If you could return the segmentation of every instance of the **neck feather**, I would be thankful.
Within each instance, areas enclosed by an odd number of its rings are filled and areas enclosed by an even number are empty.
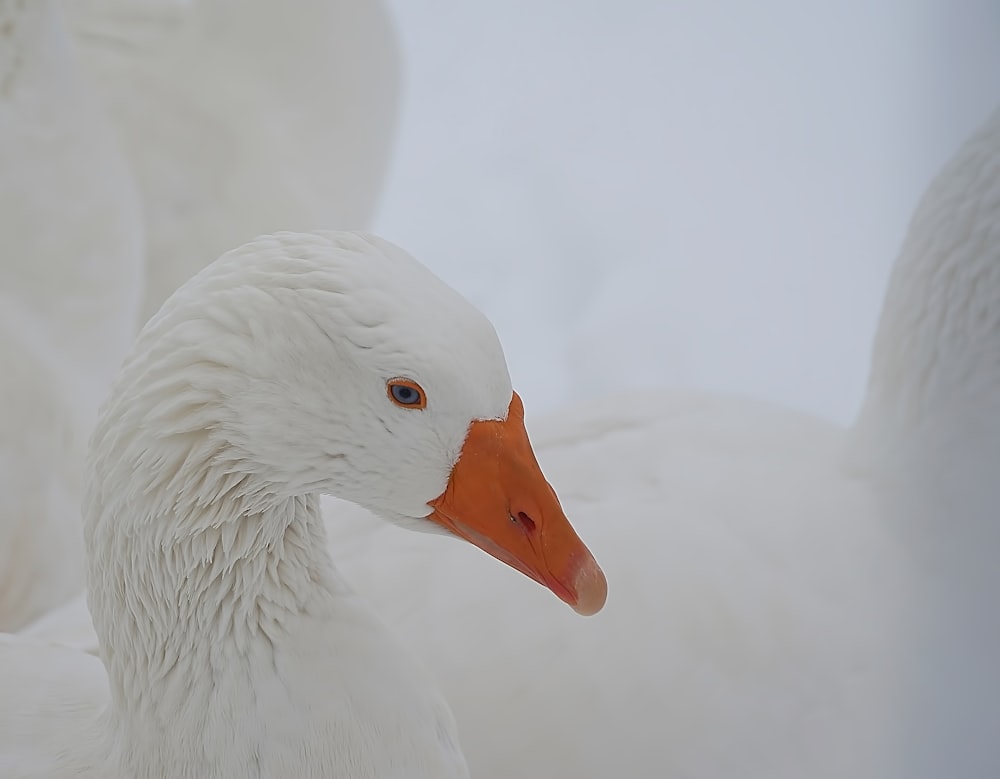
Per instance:
[[[146,433],[122,436],[106,425],[100,426],[92,450],[89,494],[85,506],[85,534],[89,563],[89,601],[112,691],[111,722],[127,766],[142,775],[141,765],[155,773],[189,754],[194,766],[225,765],[229,771],[242,768],[211,756],[213,741],[239,724],[252,705],[253,689],[272,669],[276,649],[304,641],[303,631],[326,625],[337,601],[346,592],[329,559],[317,495],[283,496],[270,484],[257,477],[211,437],[211,431],[174,433],[162,438]],[[253,722],[266,721],[266,713],[252,711]]]
[[[121,774],[147,779],[175,776],[298,776],[309,779],[340,775],[346,766],[359,766],[366,776],[467,777],[450,712],[421,669],[337,576],[328,555],[317,495],[276,498],[271,487],[246,477],[229,486],[224,466],[216,472],[203,463],[197,494],[179,491],[152,501],[141,497],[158,483],[182,483],[166,467],[160,482],[141,470],[131,473],[140,487],[129,500],[99,502],[100,486],[90,495],[85,528],[90,560],[89,599],[111,687],[107,749]],[[186,457],[185,469],[198,460]]]

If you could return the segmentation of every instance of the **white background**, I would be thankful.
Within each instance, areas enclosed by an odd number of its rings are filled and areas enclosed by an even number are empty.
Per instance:
[[[847,423],[852,419],[865,388],[869,350],[887,277],[913,207],[931,176],[970,131],[1000,102],[1000,10],[988,0],[851,0],[824,4],[775,0],[744,3],[575,0],[506,0],[501,3],[389,0],[403,49],[404,97],[398,139],[375,231],[407,248],[480,306],[496,324],[529,414],[626,387],[694,386],[761,396]]]

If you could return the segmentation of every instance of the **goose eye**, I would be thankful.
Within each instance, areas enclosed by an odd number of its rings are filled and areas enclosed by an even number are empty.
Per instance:
[[[426,405],[426,396],[421,387],[415,382],[405,379],[396,378],[387,382],[387,393],[391,401],[400,407],[423,409]]]

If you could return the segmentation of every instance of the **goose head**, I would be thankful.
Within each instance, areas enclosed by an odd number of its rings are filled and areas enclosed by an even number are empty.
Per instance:
[[[535,460],[524,426],[522,403],[512,388],[501,346],[487,318],[399,248],[379,239],[352,233],[285,234],[263,237],[223,256],[179,289],[145,327],[111,394],[92,444],[90,515],[86,523],[88,543],[125,525],[160,525],[158,539],[214,530],[234,520],[245,525],[276,507],[309,495],[329,494],[358,503],[385,520],[410,528],[458,535],[539,582],[584,615],[597,612],[606,600],[606,582],[592,555],[578,538]]]

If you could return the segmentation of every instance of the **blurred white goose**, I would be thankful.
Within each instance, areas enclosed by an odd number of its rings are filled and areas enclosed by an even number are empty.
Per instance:
[[[176,286],[229,246],[279,226],[308,229],[318,225],[362,226],[370,216],[385,170],[397,99],[396,43],[382,6],[375,0],[347,4],[321,0],[296,0],[292,3],[155,0],[76,0],[72,2],[0,0],[0,221],[4,249],[0,263],[0,497],[0,629],[14,630],[83,587],[83,557],[78,522],[83,441],[94,423],[96,409],[137,330]]]
[[[738,399],[661,392],[610,398],[534,424],[539,455],[570,516],[592,544],[614,585],[607,610],[586,631],[543,603],[517,596],[488,570],[470,587],[472,559],[356,517],[350,528],[340,516],[333,542],[341,552],[344,572],[432,668],[455,712],[472,774],[483,779],[517,776],[593,778],[628,777],[899,779],[1000,776],[1000,612],[994,603],[1000,588],[1000,520],[1000,113],[968,142],[932,184],[917,212],[894,270],[875,344],[868,398],[855,430],[845,431],[790,411]],[[397,573],[386,578],[366,565],[376,549]]]
[[[178,285],[224,251],[252,236],[280,229],[309,230],[319,226],[358,228],[370,219],[386,172],[398,101],[399,66],[396,39],[380,0],[292,0],[278,4],[264,0],[75,0],[66,6],[84,65],[115,124],[141,192],[148,262],[142,321],[146,320]]]
[[[359,234],[283,234],[258,240],[222,257],[178,291],[144,328],[101,413],[88,460],[84,529],[89,563],[88,591],[103,662],[82,653],[9,635],[0,646],[0,776],[21,777],[446,777],[467,775],[449,710],[422,672],[337,575],[328,555],[317,495],[329,492],[360,503],[392,523],[458,534],[545,585],[583,614],[598,611],[607,593],[603,575],[567,521],[535,461],[497,337],[485,317],[397,247]]]
[[[0,629],[15,629],[80,589],[83,563],[78,517],[79,485],[85,438],[93,424],[101,394],[123,358],[135,331],[141,288],[142,236],[134,186],[105,117],[89,93],[59,14],[59,4],[42,0],[23,3],[0,1],[0,345]]]

